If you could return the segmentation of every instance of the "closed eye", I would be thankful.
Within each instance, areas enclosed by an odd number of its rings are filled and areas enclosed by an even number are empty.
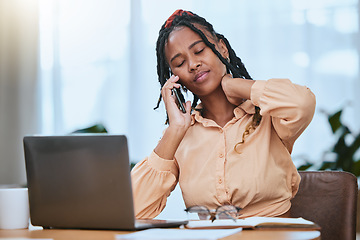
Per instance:
[[[183,65],[184,61],[183,61],[178,65],[175,67],[181,67]]]
[[[202,52],[204,52],[202,51],[206,48],[202,48],[202,49],[194,53],[196,54],[200,54]]]

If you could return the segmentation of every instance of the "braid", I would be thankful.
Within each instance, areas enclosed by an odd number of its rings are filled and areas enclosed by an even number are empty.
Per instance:
[[[227,68],[227,72],[232,74],[236,78],[252,79],[241,60],[232,48],[229,42],[223,35],[216,33],[212,25],[203,18],[189,11],[177,10],[162,26],[159,32],[156,48],[157,60],[157,70],[159,82],[162,88],[165,83],[170,76],[171,71],[165,57],[165,45],[170,34],[176,27],[185,26],[189,28],[200,36],[204,42]],[[228,62],[208,39],[202,30],[194,26],[194,24],[200,25],[215,38],[224,42],[228,50],[230,62]],[[261,123],[260,107],[255,106],[255,113],[253,116],[252,122],[246,128],[242,141],[244,141],[244,136],[250,132],[250,129],[254,129]],[[194,93],[194,98],[192,104],[192,109],[196,109],[195,108],[199,99]],[[161,93],[157,104],[154,109],[158,108],[162,98]]]
[[[232,69],[232,75],[237,78],[253,79],[251,77],[247,71],[244,65],[239,57],[237,57],[235,52],[230,45],[229,41],[222,35],[221,34],[217,34],[218,39],[222,39],[224,42],[227,48],[228,49],[230,62],[229,65],[234,67],[237,71],[233,71]]]
[[[164,31],[160,31],[159,37],[157,41],[156,49],[157,59],[157,69],[158,79],[162,88],[166,81],[170,76],[170,71],[167,62],[166,62],[164,49],[166,41],[171,31],[166,31],[162,30]],[[154,110],[158,108],[160,104],[162,97],[161,92],[156,106]]]

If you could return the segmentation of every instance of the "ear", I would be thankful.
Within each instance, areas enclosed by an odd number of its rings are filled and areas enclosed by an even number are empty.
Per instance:
[[[225,43],[221,38],[218,43],[219,49],[219,51],[224,58],[226,59],[230,56],[229,55],[228,49]]]

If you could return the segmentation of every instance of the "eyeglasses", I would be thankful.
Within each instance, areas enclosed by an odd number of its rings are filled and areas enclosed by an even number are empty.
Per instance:
[[[222,205],[224,206],[219,206],[218,208],[210,210],[205,206],[192,206],[185,209],[186,213],[197,213],[201,221],[202,220],[211,220],[212,222],[216,219],[231,219],[235,221],[238,216],[240,216],[239,211],[243,209],[240,209],[242,208],[231,205]]]

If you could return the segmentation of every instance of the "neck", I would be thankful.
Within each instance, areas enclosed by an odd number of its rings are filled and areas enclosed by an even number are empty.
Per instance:
[[[227,99],[225,94],[220,86],[217,91],[216,91],[210,95],[205,96],[203,97],[199,97],[201,101],[203,108],[202,116],[206,118],[210,119],[216,122],[219,126],[223,127],[229,121],[234,117],[234,115],[233,111],[236,107],[236,106],[230,103]]]

